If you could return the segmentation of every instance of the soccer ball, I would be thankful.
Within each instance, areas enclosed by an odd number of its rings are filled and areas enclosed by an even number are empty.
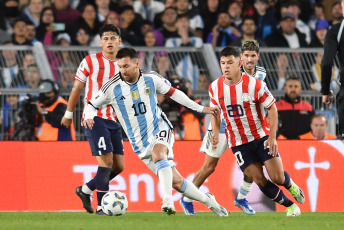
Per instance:
[[[101,203],[102,209],[105,214],[112,216],[118,216],[123,215],[126,211],[128,207],[128,201],[126,196],[122,192],[114,191],[109,191],[111,192],[107,192],[103,197]]]

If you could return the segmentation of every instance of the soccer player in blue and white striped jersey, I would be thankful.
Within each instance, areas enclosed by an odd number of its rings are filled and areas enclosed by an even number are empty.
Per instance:
[[[122,126],[128,137],[134,151],[148,167],[153,172],[159,177],[159,181],[163,195],[163,200],[162,211],[170,215],[175,213],[175,209],[172,197],[172,187],[183,194],[185,196],[198,201],[204,204],[212,210],[217,216],[227,216],[228,214],[225,208],[221,207],[216,201],[212,193],[204,194],[190,182],[184,179],[177,170],[173,161],[173,152],[172,148],[174,141],[173,128],[166,116],[158,105],[157,98],[157,93],[164,94],[184,106],[199,112],[218,115],[219,110],[208,107],[204,107],[194,102],[178,89],[173,88],[168,80],[153,72],[141,71],[137,52],[133,48],[125,47],[118,51],[117,56],[120,73],[110,79],[90,101],[84,113],[85,120],[81,124],[86,128],[92,129],[94,123],[93,119],[96,115],[97,108],[109,104],[113,107]]]

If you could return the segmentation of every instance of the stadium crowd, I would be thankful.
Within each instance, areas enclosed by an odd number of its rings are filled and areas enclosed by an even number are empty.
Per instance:
[[[104,24],[113,24],[119,27],[121,31],[122,45],[126,46],[167,47],[202,47],[206,42],[215,47],[222,47],[231,45],[240,47],[243,41],[256,39],[262,47],[275,47],[295,49],[307,47],[322,48],[327,31],[335,24],[342,21],[342,10],[340,1],[306,0],[149,0],[5,0],[0,3],[0,45],[9,46],[42,44],[44,46],[77,46],[82,47],[99,46],[99,28]],[[207,90],[211,81],[209,76],[202,72],[191,55],[184,54],[172,64],[170,55],[165,52],[140,52],[139,57],[144,69],[154,70],[166,78],[188,78],[190,89]],[[39,71],[34,55],[30,52],[21,52],[14,50],[2,50],[0,57],[0,88],[37,88],[42,77]],[[295,76],[295,70],[291,63],[301,59],[302,67],[308,69],[312,79],[310,83],[302,85],[303,89],[307,89],[320,91],[321,72],[320,67],[322,53],[317,54],[312,63],[302,61],[303,55],[281,54],[276,57],[274,70],[268,72],[267,83],[270,89],[283,90],[287,78]],[[80,58],[72,58],[68,51],[55,52],[46,50],[46,54],[55,80],[60,88],[72,88],[76,69],[80,62],[88,53],[79,52]],[[334,68],[331,86],[334,91],[339,88],[337,77],[338,69]],[[11,108],[21,99],[22,95],[8,102],[6,98],[1,106]],[[325,14],[328,9],[331,13],[330,18]],[[274,83],[270,83],[269,78],[277,79]],[[300,78],[310,78],[301,74]]]

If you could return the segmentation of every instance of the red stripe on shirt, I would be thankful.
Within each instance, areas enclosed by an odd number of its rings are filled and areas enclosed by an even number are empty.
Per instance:
[[[104,74],[104,67],[105,69],[104,62],[102,52],[98,53],[96,55],[99,66],[98,74],[97,78],[98,90],[99,91],[103,84]],[[102,118],[103,114],[101,110],[100,108],[97,112],[97,116]]]
[[[247,120],[251,133],[254,137],[255,141],[256,140],[260,138],[260,136],[257,131],[257,127],[254,119],[253,116],[250,103],[250,99],[249,97],[249,101],[243,101],[243,103],[246,115]],[[245,93],[249,94],[249,84],[250,80],[255,81],[256,81],[255,79],[248,77],[243,77],[242,92]]]
[[[88,76],[87,75],[88,79],[88,88],[87,99],[87,103],[92,97],[92,93],[93,83],[92,79],[93,69],[93,64],[91,58],[91,57],[89,54],[85,59],[90,70],[90,72]]]
[[[243,144],[247,143],[248,141],[247,137],[246,136],[245,130],[240,117],[237,113],[240,111],[236,111],[235,110],[236,114],[233,114],[233,119],[237,127],[242,143]],[[230,105],[232,105],[237,106],[238,102],[237,101],[237,96],[236,87],[238,84],[230,86],[229,85],[230,89],[230,98],[231,100]],[[241,86],[239,83],[239,87]]]

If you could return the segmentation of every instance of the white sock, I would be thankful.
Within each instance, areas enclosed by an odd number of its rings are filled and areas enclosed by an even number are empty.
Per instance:
[[[237,197],[237,199],[245,199],[247,195],[250,191],[253,183],[249,183],[243,180],[238,194]]]
[[[83,185],[81,190],[82,190],[83,193],[88,194],[92,194],[93,191],[89,189],[89,188],[86,184],[84,185]]]
[[[194,200],[198,201],[204,204],[209,200],[208,196],[207,196],[202,192],[192,183],[184,179],[185,187],[186,185],[185,190],[182,194],[185,196],[184,201],[190,202]]]
[[[158,171],[159,183],[162,191],[163,197],[168,196],[172,196],[172,179],[173,175],[172,172],[172,168],[170,167],[166,167],[164,168],[163,168]]]

